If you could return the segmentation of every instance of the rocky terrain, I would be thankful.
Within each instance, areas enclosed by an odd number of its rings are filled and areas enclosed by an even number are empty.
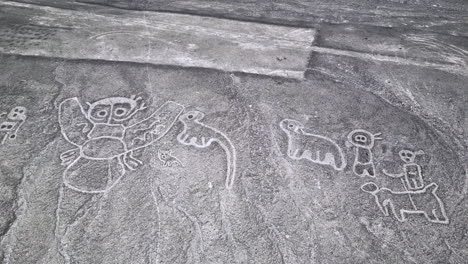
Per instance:
[[[465,263],[468,258],[467,156],[466,119],[468,68],[467,4],[463,1],[238,1],[60,1],[43,0],[37,1],[0,1],[0,264],[116,263],[204,263],[273,264],[324,263]]]

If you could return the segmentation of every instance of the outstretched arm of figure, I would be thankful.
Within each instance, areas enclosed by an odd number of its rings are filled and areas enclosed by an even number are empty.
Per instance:
[[[154,129],[158,123],[159,124],[162,122],[161,115],[162,114],[157,111],[156,111],[148,117],[134,124],[133,124],[126,129],[127,133],[136,133],[140,131],[149,131],[154,130]]]
[[[72,144],[76,146],[81,146],[88,139],[87,135],[92,128],[93,124],[87,117],[85,112],[82,106],[76,97],[66,99],[59,104],[59,110],[58,119],[62,134],[67,141]]]
[[[389,173],[384,169],[381,171],[387,176],[394,178],[399,178],[405,175],[403,174],[405,173],[401,173],[395,174]]]
[[[169,101],[164,104],[148,117],[128,127],[125,132],[124,140],[130,150],[135,147],[147,145],[160,138],[170,129],[184,108],[183,106],[174,102]],[[138,143],[134,142],[138,139],[141,141]]]

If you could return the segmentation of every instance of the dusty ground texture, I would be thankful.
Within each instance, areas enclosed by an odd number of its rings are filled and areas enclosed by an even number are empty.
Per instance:
[[[465,1],[379,1],[362,3],[357,1],[233,1],[40,1],[0,1],[0,262],[7,264],[111,263],[160,264],[191,263],[284,264],[337,263],[467,263],[468,225],[466,133],[468,27]]]

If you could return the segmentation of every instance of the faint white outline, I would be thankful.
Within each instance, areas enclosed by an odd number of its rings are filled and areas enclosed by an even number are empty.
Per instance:
[[[288,148],[287,153],[288,157],[294,160],[300,160],[305,159],[317,164],[328,165],[339,171],[343,170],[347,164],[346,159],[340,146],[329,138],[320,135],[308,133],[304,131],[304,125],[297,120],[289,119],[284,119],[279,124],[280,128],[285,132],[288,137]],[[326,152],[321,159],[321,151],[317,150],[313,154],[311,149],[300,149],[300,147],[304,148],[306,146],[299,146],[295,149],[294,145],[300,145],[305,140],[307,141],[312,140],[318,140],[334,148],[338,153],[340,157],[335,157],[333,153]],[[302,151],[301,155],[297,154]],[[315,158],[311,155],[315,154]],[[338,160],[339,165],[336,164]]]
[[[227,158],[227,165],[225,185],[227,189],[231,189],[234,183],[236,172],[236,150],[230,139],[223,133],[218,130],[203,123],[201,121],[204,117],[203,113],[199,111],[190,111],[180,116],[179,119],[184,125],[183,131],[177,136],[178,143],[188,146],[193,146],[197,148],[205,148],[210,146],[214,141],[225,151]]]
[[[362,177],[368,176],[374,178],[376,177],[376,170],[372,150],[374,146],[376,140],[380,140],[381,132],[373,134],[367,130],[361,129],[355,129],[348,134],[346,144],[348,147],[355,146],[355,157],[352,169],[355,175]],[[361,157],[361,151],[368,153],[368,157]],[[360,166],[363,167],[362,174],[358,172],[356,168]],[[369,159],[365,162],[360,161],[363,159]],[[369,169],[373,170],[372,171],[373,175],[369,173]]]
[[[436,194],[438,187],[437,183],[432,183],[419,190],[413,191],[406,191],[398,192],[385,188],[379,188],[374,182],[369,182],[361,185],[361,190],[370,194],[375,197],[375,201],[381,212],[386,216],[390,216],[390,209],[395,218],[401,222],[407,221],[406,214],[423,214],[428,221],[435,223],[448,224],[449,220],[446,214],[443,202]],[[426,204],[421,205],[414,202],[415,199],[423,196],[431,196],[436,202],[438,208],[432,208],[429,212],[421,209],[428,205]],[[398,196],[403,197],[401,196],[409,197],[408,199],[414,208],[408,208],[404,205],[399,205],[394,197]],[[427,200],[423,201],[427,203]],[[437,212],[440,212],[440,216]],[[434,216],[432,218],[428,216]]]
[[[172,165],[178,166],[180,167],[184,167],[183,163],[176,157],[172,154],[172,150],[166,150],[168,151],[158,149],[157,154],[162,166],[165,167],[172,167]]]
[[[135,170],[136,167],[143,163],[132,156],[133,152],[148,146],[158,140],[166,134],[175,123],[178,117],[184,111],[184,106],[172,101],[168,101],[158,108],[148,117],[138,122],[127,127],[120,124],[96,123],[84,109],[76,97],[66,99],[59,104],[59,112],[58,116],[61,133],[65,140],[77,148],[63,152],[60,156],[63,165],[68,165],[63,174],[64,184],[71,189],[83,193],[105,193],[114,187],[124,175],[126,170]],[[111,172],[113,168],[112,159],[120,166],[120,175],[111,185],[102,190],[86,190],[73,186],[68,180],[66,176],[68,171],[81,159],[100,161],[108,160],[108,177],[111,177]],[[67,134],[65,129],[68,125],[64,124],[65,117],[63,115],[65,103],[70,107],[76,107],[80,114],[79,118],[81,123],[73,124],[77,126],[82,126],[82,133],[85,140],[81,143],[71,139]],[[96,140],[104,140],[113,141],[121,145],[121,151],[115,155],[92,156],[87,153],[87,146]],[[93,138],[89,136],[97,125],[101,126],[116,127],[122,129],[122,136],[101,136]],[[144,130],[143,139],[144,141],[148,135],[152,137],[144,144],[136,147],[128,148],[129,142],[133,142],[134,134]],[[162,121],[160,115],[167,114],[172,114],[168,119],[169,123]],[[108,99],[113,99],[118,102],[120,97],[112,97],[100,100],[98,102],[104,101]],[[117,120],[122,121],[133,116],[136,112],[132,112],[130,116],[124,119]],[[140,98],[131,97],[132,100],[138,101]],[[144,108],[140,108],[136,111],[147,108],[143,105]],[[161,109],[169,109],[165,112]]]
[[[16,106],[9,111],[8,114],[5,112],[0,114],[0,118],[4,118],[5,114],[8,120],[1,123],[0,126],[0,132],[2,131],[6,132],[0,143],[0,145],[4,144],[7,140],[16,140],[18,131],[20,128],[25,122],[27,118],[27,110],[25,107],[21,106]]]

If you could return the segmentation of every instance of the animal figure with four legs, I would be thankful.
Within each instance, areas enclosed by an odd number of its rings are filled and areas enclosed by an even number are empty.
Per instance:
[[[280,122],[280,128],[288,135],[288,147],[287,156],[294,160],[307,160],[319,164],[328,165],[338,171],[343,170],[346,166],[346,160],[342,150],[337,144],[330,139],[326,137],[305,132],[303,124],[298,121],[290,119],[285,119]]]
[[[449,224],[449,221],[442,200],[437,196],[438,185],[434,183],[429,184],[421,190],[396,192],[386,188],[380,188],[372,181],[361,186],[361,190],[374,196],[375,202],[381,211],[385,216],[389,216],[391,212],[398,221],[403,222],[407,220],[407,214],[421,214],[425,216],[428,221],[435,223]]]

